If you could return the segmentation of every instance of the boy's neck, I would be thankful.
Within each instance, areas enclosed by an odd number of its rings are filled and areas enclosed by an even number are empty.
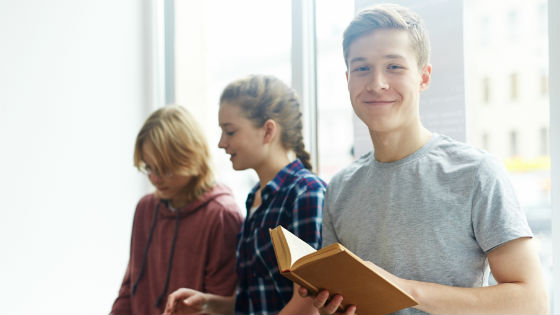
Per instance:
[[[374,155],[376,160],[385,163],[398,161],[414,153],[428,142],[432,135],[432,133],[421,125],[407,130],[394,131],[383,133],[370,130],[370,134],[374,148]]]

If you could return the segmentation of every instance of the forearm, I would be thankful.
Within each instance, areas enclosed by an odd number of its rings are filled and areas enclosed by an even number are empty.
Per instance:
[[[208,298],[208,302],[204,309],[204,313],[215,314],[234,314],[235,310],[235,296],[221,296],[207,293]]]
[[[405,290],[415,298],[418,302],[417,308],[428,313],[439,314],[548,314],[548,297],[547,293],[542,286],[519,282],[515,283],[503,283],[492,286],[476,288],[466,288],[447,286],[438,284],[414,281],[410,280],[404,280],[403,284]]]

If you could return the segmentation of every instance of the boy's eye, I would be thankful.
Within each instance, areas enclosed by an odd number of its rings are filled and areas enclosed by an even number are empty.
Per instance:
[[[359,66],[353,69],[355,70],[352,70],[356,72],[369,71],[369,67],[367,66]]]
[[[227,136],[231,136],[234,135],[235,131],[224,131],[224,132]]]
[[[403,69],[403,67],[399,65],[393,64],[392,64],[387,67],[391,70]]]

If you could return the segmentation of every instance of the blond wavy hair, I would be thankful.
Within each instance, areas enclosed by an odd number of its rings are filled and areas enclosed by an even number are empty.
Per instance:
[[[177,105],[168,105],[153,112],[147,119],[137,135],[134,151],[134,165],[139,169],[145,165],[143,154],[143,145],[149,141],[154,150],[155,165],[150,165],[159,174],[173,173],[174,174],[192,177],[189,189],[185,192],[189,201],[195,200],[214,185],[214,177],[211,162],[211,157],[206,138],[199,125],[192,115],[184,107]]]

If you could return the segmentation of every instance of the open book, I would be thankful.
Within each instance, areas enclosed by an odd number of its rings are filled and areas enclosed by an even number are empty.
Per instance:
[[[367,265],[364,261],[340,244],[335,243],[319,250],[316,250],[308,244],[281,226],[276,226],[270,233],[279,269],[282,275],[308,289],[312,295],[324,289],[328,290],[331,294],[339,294],[343,296],[343,307],[350,305],[356,305],[356,314],[386,314],[418,304],[413,298]]]

